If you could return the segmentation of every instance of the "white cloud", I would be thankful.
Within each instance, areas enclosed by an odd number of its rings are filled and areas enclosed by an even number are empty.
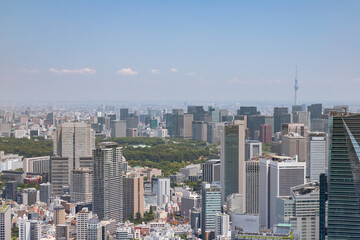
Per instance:
[[[40,71],[37,69],[22,69],[21,72],[29,73],[33,74],[31,73],[36,73]]]
[[[52,68],[48,70],[50,71],[50,72],[58,74],[95,74],[97,70],[89,68],[75,69],[58,69]]]
[[[360,78],[356,78],[351,81],[355,82],[360,82]]]
[[[133,70],[130,68],[124,68],[122,69],[116,72],[118,73],[116,74],[123,75],[133,76],[138,74],[138,72]]]
[[[186,74],[189,76],[192,76],[197,74],[194,72],[190,72]]]
[[[152,69],[151,72],[153,74],[160,74],[160,70],[156,69]]]
[[[168,71],[176,73],[177,71],[178,73],[178,69],[174,68],[172,68]]]

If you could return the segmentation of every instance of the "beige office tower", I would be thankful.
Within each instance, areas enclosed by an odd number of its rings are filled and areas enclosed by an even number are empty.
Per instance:
[[[234,193],[237,193],[242,195],[244,200],[245,199],[245,191],[246,187],[245,182],[245,143],[246,125],[245,121],[241,120],[235,120],[232,125],[226,125],[223,127],[223,131],[221,135],[221,177],[222,199],[223,204],[227,196]],[[245,200],[244,201],[242,209],[245,209]]]
[[[193,118],[194,120],[193,114],[189,114],[185,113],[186,114],[179,115],[178,118],[178,125],[180,138],[189,139],[193,138],[192,137],[192,126]]]
[[[307,160],[307,139],[297,133],[290,132],[282,137],[281,150],[282,155],[288,156],[292,157],[296,155],[298,156],[298,161],[301,162],[306,162]]]
[[[56,206],[54,209],[53,216],[54,214],[53,218],[54,224],[55,226],[61,224],[59,225],[64,224],[65,224],[65,211],[64,207],[60,206]]]
[[[11,207],[8,205],[3,205],[1,206],[0,207],[0,240],[7,240],[11,239]]]
[[[88,238],[88,224],[90,220],[92,217],[92,212],[87,209],[88,208],[84,208],[79,212],[77,213],[76,218],[76,239],[79,240],[87,240]]]
[[[251,214],[259,214],[259,164],[259,160],[252,160],[250,161],[246,161],[245,165],[246,169],[246,213]]]
[[[143,217],[144,211],[144,184],[143,177],[128,176],[123,179],[123,217],[124,219],[128,219],[131,215],[135,218],[138,211]]]
[[[93,171],[88,168],[77,168],[79,169],[72,170],[72,176],[70,192],[72,202],[83,202],[87,203],[92,202],[92,172]]]
[[[54,156],[51,157],[50,162],[50,172],[51,182],[53,186],[53,192],[57,195],[62,195],[62,186],[70,186],[71,174],[72,170],[82,167],[87,167],[92,169],[92,151],[95,147],[95,138],[94,131],[91,129],[89,124],[78,122],[66,122],[59,126],[54,137]]]

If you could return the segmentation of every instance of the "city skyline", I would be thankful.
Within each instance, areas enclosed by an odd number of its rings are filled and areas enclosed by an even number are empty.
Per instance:
[[[26,102],[39,101],[199,101],[211,100],[219,102],[232,101],[276,101],[292,103],[294,98],[293,86],[296,66],[298,66],[299,92],[299,103],[332,101],[359,102],[356,91],[360,85],[360,72],[358,68],[360,48],[357,43],[360,36],[360,31],[357,27],[359,2],[349,1],[340,4],[334,1],[322,1],[314,3],[309,1],[280,3],[276,2],[229,2],[220,4],[215,2],[202,3],[186,2],[110,2],[105,4],[84,2],[44,2],[32,3],[0,2],[0,27],[5,37],[0,40],[1,61],[0,68],[1,102],[22,101]]]

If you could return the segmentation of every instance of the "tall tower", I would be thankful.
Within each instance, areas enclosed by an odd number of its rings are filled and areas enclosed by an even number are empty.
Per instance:
[[[297,67],[296,67],[295,82],[294,89],[295,93],[294,98],[294,105],[298,105],[298,88],[299,90],[297,75]]]
[[[328,168],[329,173],[328,182],[328,240],[339,239],[360,239],[360,177],[360,154],[359,150],[360,136],[360,115],[348,113],[332,112],[329,121],[329,144]]]
[[[111,142],[102,142],[97,145],[96,149],[93,150],[93,196],[93,200],[92,204],[94,213],[97,214],[100,220],[107,219],[114,219],[117,221],[123,221],[123,194],[122,189],[123,185],[122,166],[122,156],[121,147],[118,147],[117,143]]]

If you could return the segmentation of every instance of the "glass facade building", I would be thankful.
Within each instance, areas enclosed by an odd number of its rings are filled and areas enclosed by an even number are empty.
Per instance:
[[[360,150],[359,144],[360,140],[360,115],[346,113],[334,112],[329,119],[329,170],[328,207],[328,239],[360,239]]]

